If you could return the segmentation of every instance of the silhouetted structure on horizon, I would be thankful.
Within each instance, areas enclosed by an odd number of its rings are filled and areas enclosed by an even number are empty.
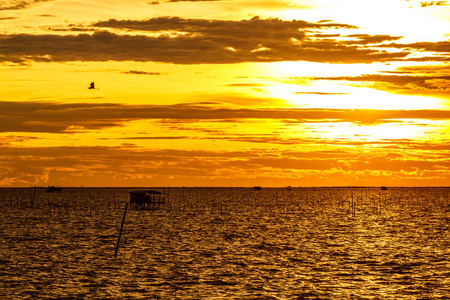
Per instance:
[[[130,209],[139,210],[153,210],[160,209],[164,206],[165,202],[165,194],[161,192],[152,190],[138,190],[130,192]]]
[[[63,190],[60,187],[50,186],[49,185],[46,192],[49,193],[57,192],[61,192]]]

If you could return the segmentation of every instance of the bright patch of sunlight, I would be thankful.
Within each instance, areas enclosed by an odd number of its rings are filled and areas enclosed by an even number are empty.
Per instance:
[[[440,100],[436,98],[419,96],[403,95],[393,94],[383,91],[376,90],[371,88],[346,86],[338,83],[331,82],[320,82],[306,86],[287,84],[278,84],[267,88],[269,94],[273,97],[284,99],[287,105],[290,105],[307,108],[351,109],[368,109],[391,110],[441,109],[442,105]]]
[[[340,139],[363,140],[373,141],[376,140],[385,140],[408,139],[416,139],[422,135],[423,135],[426,128],[423,126],[412,124],[410,122],[403,124],[399,120],[399,123],[390,123],[371,125],[361,125],[350,123],[317,124],[317,130],[323,138]]]
[[[270,72],[271,76],[276,77],[283,77],[287,78],[298,77],[325,77],[348,76],[357,76],[365,74],[370,74],[379,71],[382,64],[377,63],[373,64],[327,64],[301,61],[297,62],[293,61],[286,61],[282,62],[279,62],[268,64],[268,68],[267,72]]]
[[[448,12],[445,17],[445,13],[450,9],[445,6],[434,6],[424,9],[421,5],[421,1],[417,0],[411,1],[402,1],[384,0],[372,1],[350,0],[321,0],[315,2],[317,9],[305,11],[301,9],[294,9],[286,10],[281,13],[282,18],[287,19],[301,19],[315,22],[326,19],[326,16],[332,16],[332,22],[341,23],[358,26],[358,30],[363,29],[365,33],[374,34],[388,34],[401,36],[405,37],[405,41],[416,40],[437,41],[442,39],[448,32]]]

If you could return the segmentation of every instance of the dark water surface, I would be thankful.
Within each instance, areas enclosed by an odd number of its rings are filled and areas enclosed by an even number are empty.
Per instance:
[[[291,190],[272,188],[259,191],[246,188],[170,188],[167,210],[153,211],[128,211],[117,258],[114,254],[125,205],[132,189],[64,189],[59,193],[46,193],[44,189],[36,189],[33,209],[33,189],[0,189],[0,299],[450,299],[450,188],[399,188],[382,191],[377,188],[295,188]]]

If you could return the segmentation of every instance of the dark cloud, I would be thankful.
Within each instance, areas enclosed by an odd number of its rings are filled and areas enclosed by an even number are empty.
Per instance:
[[[0,49],[0,61],[24,62],[28,60],[50,62],[79,61],[151,61],[181,64],[225,63],[292,61],[303,61],[341,63],[369,63],[377,61],[386,61],[405,58],[409,51],[399,51],[392,53],[374,48],[361,48],[361,39],[353,43],[324,39],[309,39],[305,29],[354,28],[350,25],[334,23],[321,24],[295,20],[287,21],[276,19],[255,19],[239,21],[227,21],[162,17],[141,21],[125,21],[113,20],[95,23],[93,26],[126,29],[145,30],[150,32],[173,31],[184,33],[175,36],[163,34],[156,37],[143,35],[120,35],[103,31],[92,34],[66,35],[38,35],[20,34],[0,36],[2,43]]]
[[[419,62],[446,62],[450,61],[450,41],[440,41],[438,42],[419,42],[407,44],[395,43],[383,44],[379,46],[381,47],[401,49],[401,51],[409,51],[412,53],[424,52],[427,56],[421,56],[407,57],[396,59],[400,61]],[[430,51],[432,53],[426,53]]]
[[[42,15],[38,15],[36,16],[43,17],[60,17],[58,15],[44,14],[40,14]]]
[[[450,62],[450,56],[438,55],[440,56],[434,56],[416,57],[412,57],[405,59],[399,59],[399,61],[416,62]]]
[[[363,44],[368,44],[381,43],[385,41],[390,41],[397,40],[403,38],[400,36],[380,35],[376,35],[372,36],[367,34],[357,34],[353,35],[349,35],[346,37],[356,38]]]
[[[143,30],[155,32],[159,31],[170,30],[200,34],[208,36],[231,36],[236,35],[241,37],[264,38],[297,38],[302,39],[305,34],[298,29],[342,28],[355,29],[358,27],[352,25],[339,23],[315,23],[299,20],[286,21],[276,18],[262,19],[258,17],[254,17],[249,20],[234,21],[230,20],[187,19],[176,17],[159,17],[145,20],[119,20],[113,19],[97,22],[91,25],[97,27],[118,28],[122,29]]]
[[[409,49],[435,52],[443,54],[450,54],[450,41],[442,41],[438,42],[420,42],[408,44],[400,44],[392,43],[387,45],[387,46],[397,48],[405,49]]]
[[[4,1],[0,2],[0,11],[5,10],[22,10],[41,2],[45,2],[54,1],[52,0],[32,0],[28,1],[22,0],[6,0],[8,1]]]
[[[318,80],[337,80],[352,81],[364,83],[364,82],[379,83],[385,83],[390,85],[391,88],[397,88],[417,90],[450,90],[450,76],[425,76],[403,75],[388,75],[374,74],[372,75],[353,76],[333,77],[317,77],[313,79]],[[383,88],[388,88],[389,86],[383,86]]]
[[[397,68],[397,72],[402,73],[440,73],[444,72],[446,73],[450,73],[450,65],[444,65],[446,64],[442,65],[433,65],[413,66],[405,66]]]
[[[326,38],[336,38],[341,36],[341,34],[310,34],[309,37]]]
[[[430,1],[428,2],[420,2],[421,7],[438,6],[447,6],[449,5],[447,1]]]
[[[60,28],[52,26],[50,26],[45,29],[49,31],[60,32],[93,32],[98,31],[94,28],[91,28],[79,26],[75,27],[65,28]]]
[[[317,109],[238,109],[216,108],[209,106],[184,104],[163,106],[151,105],[92,104],[65,104],[34,102],[0,102],[0,132],[38,132],[67,133],[121,126],[127,122],[135,120],[181,120],[185,123],[190,123],[200,120],[220,120],[259,119],[294,120],[301,123],[324,121],[331,122],[351,122],[365,124],[374,124],[391,120],[405,119],[431,119],[435,120],[450,119],[450,111],[438,110],[365,110]]]
[[[163,73],[155,72],[151,72],[141,71],[132,70],[128,71],[122,72],[122,74],[126,74],[139,75],[160,75]]]

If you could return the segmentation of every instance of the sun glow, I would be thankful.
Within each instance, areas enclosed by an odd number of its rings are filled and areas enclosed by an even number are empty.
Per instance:
[[[385,65],[380,63],[366,64],[330,64],[299,61],[286,61],[282,62],[271,63],[267,67],[267,72],[270,72],[271,76],[278,77],[286,79],[291,78],[325,77],[344,76],[356,76],[380,71],[380,69],[386,69]]]
[[[288,106],[294,106],[312,108],[357,109],[373,109],[388,110],[405,109],[409,110],[420,109],[442,109],[447,103],[436,97],[416,95],[402,95],[395,89],[389,89],[388,83],[379,83],[347,81],[346,77],[353,78],[370,74],[389,74],[402,66],[402,63],[384,64],[379,63],[373,64],[325,64],[305,62],[288,62],[271,63],[267,70],[277,82],[265,88],[271,97],[283,99]],[[336,78],[341,80],[332,80]]]
[[[325,138],[336,139],[349,139],[355,141],[369,141],[392,140],[417,138],[424,134],[424,127],[413,121],[407,122],[398,120],[398,122],[387,123],[383,124],[365,125],[351,123],[323,124],[321,137]]]
[[[318,83],[307,85],[280,84],[268,87],[270,96],[284,99],[287,105],[309,108],[351,109],[368,109],[391,110],[405,109],[409,110],[420,109],[436,109],[441,107],[439,99],[429,97],[398,95],[369,88],[347,86],[333,83]]]
[[[286,10],[281,13],[283,18],[288,19],[304,19],[315,22],[329,18],[329,16],[333,16],[333,21],[339,23],[344,23],[358,26],[358,30],[362,29],[367,33],[373,34],[388,33],[405,37],[407,41],[415,40],[434,41],[442,40],[448,33],[448,29],[447,25],[448,19],[448,10],[443,10],[444,6],[434,6],[423,8],[420,0],[406,1],[381,0],[375,1],[345,0],[337,1],[333,0],[322,0],[316,3],[317,10],[312,10],[305,12],[305,10]],[[428,27],[436,29],[429,32]]]

